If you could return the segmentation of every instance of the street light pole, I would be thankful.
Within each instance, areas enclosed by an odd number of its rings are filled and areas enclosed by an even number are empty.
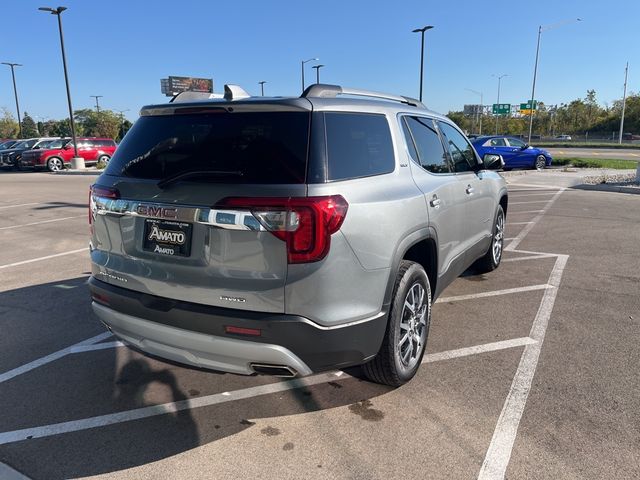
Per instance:
[[[15,63],[2,62],[2,64],[9,66],[11,69],[12,77],[13,81],[14,91],[16,106],[18,122],[19,130],[19,137],[22,138],[22,129],[20,112],[18,98],[16,83],[14,69],[14,67],[23,65]]]
[[[621,144],[622,142],[624,122],[626,105],[626,92],[627,88],[628,68],[628,62],[627,62],[625,70],[625,74],[624,91],[623,96],[622,111],[620,127],[619,136],[619,142],[617,143]]]
[[[98,114],[100,112],[100,108],[98,99],[104,97],[101,95],[90,95],[90,97],[95,98],[96,104],[96,110]]]
[[[261,96],[264,96],[264,84],[268,82],[264,81],[259,81],[261,82],[257,82],[260,84],[261,88]]]
[[[424,61],[424,37],[425,31],[434,28],[434,26],[429,25],[422,28],[412,30],[413,33],[421,33],[421,49],[420,72],[420,79],[419,96],[419,100],[422,101],[423,95],[423,77],[424,67],[423,69]]]
[[[325,65],[320,64],[322,65],[318,65],[311,67],[314,69],[316,69],[316,83],[319,84],[320,82],[319,72],[320,68],[324,67]]]
[[[305,63],[307,63],[311,61],[317,61],[320,59],[318,58],[309,58],[311,59],[301,61],[301,69],[302,89],[303,93],[305,89],[305,84],[304,67]]]
[[[61,17],[62,12],[68,8],[60,6],[55,9],[48,7],[40,7],[39,10],[49,12],[53,15],[57,15],[62,56],[66,87],[71,130],[74,149],[74,159],[79,158],[77,149],[74,118],[68,76],[65,51]]]
[[[501,79],[504,77],[508,76],[508,74],[498,75],[493,74],[492,76],[498,78],[497,102],[498,106],[500,103],[500,93]],[[499,126],[499,114],[496,114],[496,124],[495,135],[498,135]]]
[[[534,72],[533,79],[531,100],[530,107],[531,107],[530,116],[528,139],[528,143],[531,143],[532,132],[533,118],[535,109],[534,104],[535,91],[539,53],[541,34],[543,30],[547,31],[564,25],[568,23],[572,23],[576,21],[580,22],[582,20],[579,18],[575,19],[571,19],[567,20],[548,26],[544,26],[540,25],[538,31],[536,54],[534,68]]]

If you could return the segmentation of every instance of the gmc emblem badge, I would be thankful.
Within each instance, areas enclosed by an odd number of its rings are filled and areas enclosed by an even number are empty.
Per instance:
[[[158,218],[177,219],[177,208],[171,208],[158,206],[154,206],[138,205],[136,210],[138,214]]]

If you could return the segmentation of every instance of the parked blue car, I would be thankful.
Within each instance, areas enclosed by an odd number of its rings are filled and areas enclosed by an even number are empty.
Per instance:
[[[498,154],[502,156],[505,163],[505,169],[520,168],[533,168],[538,170],[542,170],[551,165],[552,159],[551,155],[545,150],[527,145],[524,141],[512,137],[498,136],[483,136],[472,139],[471,141],[481,158],[486,154]]]

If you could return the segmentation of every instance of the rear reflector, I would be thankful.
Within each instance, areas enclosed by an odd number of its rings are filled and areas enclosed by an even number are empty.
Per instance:
[[[322,260],[329,252],[331,235],[339,230],[347,214],[348,203],[340,194],[331,196],[276,198],[263,197],[259,198],[229,197],[221,201],[219,205],[228,208],[233,208],[249,210],[265,229],[278,238],[286,242],[288,258],[288,263],[306,263]]]
[[[255,336],[261,336],[261,329],[243,328],[245,327],[228,326],[228,325],[224,327],[225,329],[225,333],[232,334],[244,335]]]
[[[106,306],[110,305],[108,298],[104,295],[95,292],[91,294],[92,299],[97,302]]]

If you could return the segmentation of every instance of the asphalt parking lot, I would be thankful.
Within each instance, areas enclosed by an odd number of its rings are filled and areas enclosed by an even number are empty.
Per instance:
[[[119,479],[166,478],[348,478],[352,479],[433,478],[638,478],[640,470],[640,352],[640,196],[567,187],[546,172],[511,177],[505,258],[498,271],[485,275],[464,274],[449,287],[435,305],[424,364],[412,382],[395,390],[365,381],[357,369],[324,373],[298,380],[228,375],[190,369],[143,356],[116,343],[92,314],[85,282],[89,273],[87,199],[92,177],[28,173],[0,173],[0,462],[32,479],[50,479],[100,476]]]

